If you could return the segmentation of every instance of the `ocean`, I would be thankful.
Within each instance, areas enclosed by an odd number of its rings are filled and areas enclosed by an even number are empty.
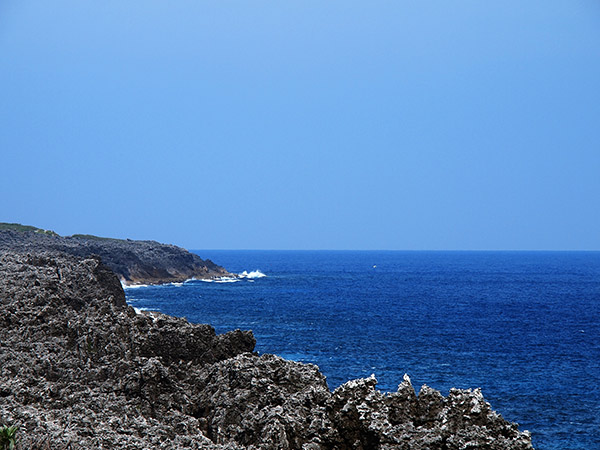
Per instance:
[[[520,430],[530,430],[536,450],[600,449],[600,252],[413,252],[391,251],[222,251],[194,251],[235,273],[247,272],[251,275],[236,282],[189,281],[181,284],[130,288],[125,291],[131,306],[184,317],[193,322],[212,324],[219,334],[238,328],[254,330],[258,353],[273,353],[286,358],[318,365],[333,389],[353,378],[376,376],[380,391],[395,391],[405,372],[409,374],[417,391],[423,383],[447,394],[450,388],[481,388],[486,399],[507,420],[520,423]]]

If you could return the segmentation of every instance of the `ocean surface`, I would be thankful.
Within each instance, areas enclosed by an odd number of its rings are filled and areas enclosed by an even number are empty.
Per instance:
[[[332,389],[351,379],[375,374],[381,391],[395,391],[405,372],[409,374],[417,391],[423,383],[440,390],[446,395],[450,387],[467,388],[481,387],[485,397],[507,420],[518,422],[521,430],[529,430],[537,450],[600,449],[600,252],[398,252],[376,251],[216,251],[195,251],[236,273],[247,271],[251,275],[236,282],[190,281],[182,284],[125,289],[130,304],[136,308],[155,310],[214,326],[218,334],[238,328],[254,330],[258,353],[273,353],[292,360],[318,364]]]

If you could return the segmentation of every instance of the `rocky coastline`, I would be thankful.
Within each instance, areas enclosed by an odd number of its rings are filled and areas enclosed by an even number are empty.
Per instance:
[[[97,257],[60,253],[55,249],[14,249],[0,248],[0,424],[19,425],[17,449],[257,449],[347,450],[394,449],[416,450],[503,449],[532,449],[530,435],[494,412],[479,390],[451,390],[447,397],[424,385],[417,395],[407,375],[394,393],[386,394],[377,391],[375,377],[350,381],[331,392],[317,366],[289,361],[273,355],[259,355],[254,352],[255,339],[251,332],[237,330],[218,336],[210,325],[192,324],[183,319],[152,312],[137,313],[128,305],[118,276]]]
[[[203,260],[197,255],[177,246],[150,241],[106,238],[89,235],[60,236],[54,232],[15,224],[0,224],[0,251],[5,250],[24,252],[39,252],[52,251],[82,257],[99,256],[106,265],[117,275],[124,284],[159,284],[184,281],[191,278],[206,279],[234,276],[221,267],[209,260]]]

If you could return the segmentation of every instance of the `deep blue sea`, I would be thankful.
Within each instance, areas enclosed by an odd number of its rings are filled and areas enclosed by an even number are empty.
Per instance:
[[[154,310],[213,325],[219,333],[239,328],[253,330],[257,340],[256,351],[319,365],[332,389],[350,379],[376,374],[380,390],[393,391],[408,372],[417,390],[424,383],[446,393],[451,387],[466,388],[480,387],[493,408],[531,433],[537,450],[600,449],[600,252],[408,252],[372,251],[195,251],[203,258],[209,258],[233,272],[260,270],[267,277],[247,278],[235,283],[187,282],[183,284],[126,289],[128,300],[132,306]]]

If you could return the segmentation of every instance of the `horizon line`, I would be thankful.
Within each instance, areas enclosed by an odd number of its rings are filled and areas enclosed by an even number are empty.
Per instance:
[[[193,251],[294,251],[298,252],[303,251],[342,252],[417,252],[478,252],[482,253],[489,252],[540,252],[544,252],[548,253],[553,252],[600,252],[600,249],[512,249],[316,249],[300,249],[288,248],[284,249],[270,248],[241,248],[237,249],[229,248],[197,248],[189,247],[188,250]]]

